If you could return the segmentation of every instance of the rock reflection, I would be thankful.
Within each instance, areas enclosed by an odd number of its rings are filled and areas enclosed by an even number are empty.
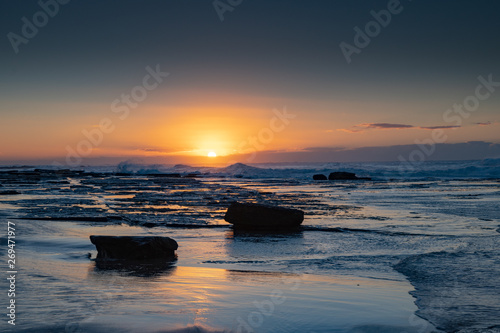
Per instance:
[[[137,261],[133,260],[120,260],[98,259],[94,260],[95,265],[93,270],[97,273],[113,272],[121,274],[119,275],[142,277],[167,276],[173,274],[175,271],[177,266],[175,264],[178,259],[175,259],[168,261],[158,259]]]
[[[277,238],[288,238],[286,239],[295,238],[303,238],[303,232],[300,228],[285,231],[269,230],[251,230],[235,228],[231,228],[226,234],[226,239],[239,238],[249,238],[249,239],[253,238],[270,237],[270,239]]]

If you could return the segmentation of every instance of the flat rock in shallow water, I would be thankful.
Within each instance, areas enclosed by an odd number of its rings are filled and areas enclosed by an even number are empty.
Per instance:
[[[235,228],[254,229],[291,229],[296,228],[304,221],[304,212],[300,210],[260,204],[248,203],[243,203],[233,202],[228,209],[225,215],[225,221],[233,224]]]
[[[169,259],[175,257],[175,251],[179,247],[176,241],[168,237],[146,236],[100,236],[92,235],[90,238],[91,242],[95,245],[98,252],[97,259],[124,259],[131,260],[154,259],[162,258]]]
[[[371,178],[367,177],[357,177],[356,174],[348,172],[331,172],[328,178],[330,180],[371,180]]]
[[[353,173],[347,172],[346,172],[331,172],[328,178],[330,180],[354,180],[359,178]]]

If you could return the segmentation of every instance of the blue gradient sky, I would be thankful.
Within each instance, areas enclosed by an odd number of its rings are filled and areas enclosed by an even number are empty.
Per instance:
[[[294,160],[299,155],[305,161],[329,161],[335,157],[317,155],[318,148],[355,151],[359,148],[408,145],[432,137],[430,127],[456,125],[443,119],[444,112],[475,92],[480,74],[500,82],[500,45],[498,41],[500,3],[493,1],[401,1],[402,10],[348,64],[339,46],[341,42],[353,43],[356,25],[362,29],[373,18],[370,12],[386,9],[389,1],[269,1],[243,0],[220,20],[212,1],[72,1],[59,7],[59,12],[15,53],[7,35],[11,32],[21,35],[22,17],[30,19],[42,9],[36,1],[3,1],[0,5],[1,56],[0,83],[1,122],[0,127],[0,164],[65,162],[69,151],[75,151],[85,137],[81,131],[97,129],[101,119],[109,118],[115,127],[87,154],[79,154],[83,163],[111,163],[130,158],[166,163],[189,162],[203,163],[207,152],[216,151],[220,161],[247,159],[251,149],[262,152],[260,162]],[[460,127],[443,129],[448,145],[480,140],[486,146],[500,143],[500,90],[499,86],[469,117],[462,117]],[[142,82],[147,68],[159,65],[169,76],[123,120],[110,110],[112,102]],[[285,109],[295,116],[284,128],[256,146],[248,143],[266,128],[274,116],[273,109]],[[442,153],[447,159],[467,157],[462,154],[450,155]],[[372,124],[408,125],[412,127],[376,126]],[[482,157],[496,153],[496,147]],[[431,159],[439,159],[439,149]]]

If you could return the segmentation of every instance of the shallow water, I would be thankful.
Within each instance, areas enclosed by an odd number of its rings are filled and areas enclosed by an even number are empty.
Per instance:
[[[16,222],[19,273],[18,286],[18,330],[55,331],[133,331],[156,332],[176,329],[229,331],[366,332],[422,332],[435,330],[433,324],[446,331],[496,329],[500,311],[499,201],[500,183],[496,180],[379,180],[363,182],[312,182],[308,180],[219,178],[175,179],[142,175],[114,176],[110,174],[84,175],[46,175],[39,177],[0,177],[3,188],[20,190],[21,195],[0,197],[1,219]],[[177,262],[151,271],[97,267],[94,259],[97,252],[87,237],[92,234],[109,235],[162,235],[174,238],[180,244]],[[235,233],[222,218],[228,205],[233,200],[271,203],[302,209],[307,213],[301,231],[289,234]],[[268,304],[274,290],[283,291],[286,302],[274,304],[273,313],[261,312],[255,304]]]
[[[396,330],[403,329],[416,331],[409,323],[409,318],[429,331],[428,323],[413,316],[416,307],[407,293],[412,287],[406,282],[387,279],[372,279],[353,276],[319,275],[312,272],[281,272],[268,263],[258,270],[249,270],[253,263],[241,257],[251,258],[257,262],[255,251],[247,251],[236,243],[235,236],[212,230],[206,237],[195,237],[191,234],[176,238],[183,245],[179,248],[177,261],[172,264],[146,271],[133,268],[100,267],[97,262],[86,258],[87,251],[95,258],[95,250],[88,240],[88,234],[132,235],[147,234],[175,236],[159,228],[147,229],[122,225],[100,225],[45,221],[17,220],[16,227],[19,232],[18,253],[20,272],[18,282],[18,330],[45,332],[61,331],[78,332],[156,332],[191,327],[203,328],[209,331],[262,332],[269,331],[284,332],[309,330],[317,332],[346,331],[378,326]],[[209,256],[239,258],[233,268],[211,268],[201,260]],[[283,256],[279,253],[265,254],[267,248],[260,248],[261,256]],[[230,267],[221,262],[214,266]],[[274,242],[276,239],[267,239],[262,242]],[[260,245],[253,239],[254,248]]]

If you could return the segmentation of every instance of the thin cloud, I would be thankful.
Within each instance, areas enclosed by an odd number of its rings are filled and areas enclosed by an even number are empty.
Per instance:
[[[461,126],[454,125],[450,125],[448,126],[437,126],[421,127],[417,127],[420,129],[430,130],[439,129],[447,129],[460,128]]]
[[[368,123],[366,124],[359,124],[354,126],[350,128],[340,128],[336,130],[339,131],[349,133],[355,133],[364,132],[365,130],[372,129],[404,129],[413,128],[416,126],[403,124],[380,123]]]
[[[337,129],[337,131],[347,132],[348,133],[352,133],[363,132],[363,130],[361,129],[351,128],[353,129]]]
[[[496,122],[488,121],[486,122],[477,122],[473,124],[475,125],[482,126],[486,126],[498,124],[500,122],[494,121]]]
[[[412,125],[402,124],[382,123],[370,123],[366,124],[361,124],[356,126],[361,127],[363,127],[373,129],[401,129],[414,128],[414,126]]]
[[[352,128],[348,128],[338,129],[338,131],[342,131],[344,132],[351,133],[364,132],[365,130],[372,129],[405,129],[414,128],[414,126],[412,125],[403,124],[383,123],[362,123],[364,124],[360,124],[350,127]]]
[[[365,124],[360,124],[353,126],[349,128],[338,129],[338,131],[344,131],[342,132],[352,133],[363,132],[366,130],[389,130],[398,129],[396,130],[403,129],[421,129],[425,130],[444,129],[452,129],[459,128],[462,126],[449,125],[427,126],[417,126],[406,124],[384,123],[363,123]]]

